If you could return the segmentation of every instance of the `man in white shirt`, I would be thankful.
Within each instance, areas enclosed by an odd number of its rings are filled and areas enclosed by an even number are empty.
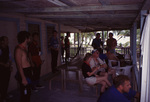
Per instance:
[[[108,76],[108,72],[107,74],[105,71],[107,68],[107,64],[104,63],[99,57],[99,53],[97,49],[96,49],[92,51],[92,58],[90,62],[90,66],[92,69],[93,70],[95,69],[93,68],[100,67],[99,72],[96,72],[95,74]]]
[[[99,53],[97,49],[94,49],[92,52],[92,58],[90,62],[90,66],[92,69],[93,70],[95,69],[93,68],[100,67],[99,72],[98,70],[95,74],[103,76],[107,76],[108,78],[108,75],[112,75],[112,79],[113,78],[117,75],[115,73],[117,72],[113,69],[108,68],[107,64],[102,61],[99,57]]]

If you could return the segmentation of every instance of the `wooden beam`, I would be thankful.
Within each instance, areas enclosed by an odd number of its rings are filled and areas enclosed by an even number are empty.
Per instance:
[[[0,12],[25,12],[34,13],[32,12],[37,13],[35,12],[39,13],[42,12],[40,13],[45,12],[45,13],[48,12],[72,12],[87,11],[106,11],[121,10],[139,10],[139,5],[106,5],[102,6],[82,6],[66,7],[55,7],[39,8],[16,8],[12,9],[11,7],[11,9],[7,8],[8,9],[4,8],[6,9],[0,9]]]
[[[34,17],[45,18],[102,18],[107,19],[114,18],[118,17],[116,18],[132,18],[136,17],[136,14],[96,14],[90,15],[86,14],[72,15],[73,14],[69,15],[70,14],[66,15],[60,15],[46,14],[30,14],[26,16],[30,17]]]

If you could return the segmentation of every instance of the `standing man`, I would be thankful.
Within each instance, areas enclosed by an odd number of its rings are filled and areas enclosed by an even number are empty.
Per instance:
[[[65,38],[65,46],[66,56],[65,60],[67,63],[70,56],[70,43],[69,39],[70,35],[70,32],[65,33],[67,34]]]
[[[4,102],[6,100],[7,92],[8,87],[11,73],[12,68],[11,66],[12,62],[11,62],[9,49],[8,45],[9,41],[8,43],[8,37],[4,36],[0,37],[0,102]]]
[[[28,44],[30,41],[30,33],[26,31],[22,31],[18,33],[17,37],[19,45],[16,46],[14,53],[15,60],[17,69],[18,69],[18,71],[16,75],[16,79],[18,80],[20,87],[20,93],[21,95],[20,102],[30,102],[31,90],[31,85],[32,71],[30,59],[28,53]]]
[[[115,55],[115,49],[117,45],[117,42],[115,38],[113,38],[113,33],[109,33],[109,39],[107,41],[107,49],[109,49],[111,53],[114,53]]]
[[[29,52],[29,56],[31,57],[33,63],[33,67],[34,66],[32,70],[33,72],[33,87],[31,88],[36,89],[36,86],[38,88],[42,88],[44,87],[40,85],[40,77],[41,69],[42,61],[40,57],[39,52],[40,51],[39,48],[40,48],[38,43],[39,39],[39,34],[35,32],[35,33],[32,34],[32,41],[28,48]]]
[[[58,71],[56,67],[57,67],[58,51],[59,49],[59,43],[57,37],[57,32],[55,29],[53,32],[53,36],[50,41],[50,47],[52,59],[51,64],[53,74],[54,73],[56,73]]]
[[[105,92],[104,93],[102,96],[101,95],[97,102],[131,102],[129,99],[129,97],[137,97],[137,98],[139,97],[139,93],[136,92],[132,90],[130,90],[131,86],[130,81],[128,77],[129,76],[124,75],[120,75],[116,77],[115,76],[114,82],[114,86],[111,87]],[[129,96],[125,96],[124,93],[127,93],[128,95]]]
[[[98,49],[102,47],[101,46],[103,47],[103,43],[100,38],[100,33],[98,33],[97,32],[96,37],[97,38],[93,39],[92,45],[94,49]]]

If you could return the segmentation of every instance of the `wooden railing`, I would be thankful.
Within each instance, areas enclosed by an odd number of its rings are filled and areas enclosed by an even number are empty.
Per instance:
[[[124,54],[122,55],[126,54],[130,54],[130,47],[116,47],[116,49],[115,49],[117,53]]]
[[[87,47],[84,45],[83,44],[80,50],[79,55],[80,55],[84,56],[86,53],[90,53],[93,49],[93,47],[91,46],[87,46]],[[130,47],[117,47],[116,50],[116,52],[122,54],[122,55],[126,54],[130,54]],[[70,55],[71,57],[75,56],[78,50],[78,47],[71,46],[70,51]],[[106,53],[106,51],[103,52]]]
[[[93,47],[89,46],[85,47],[87,46],[83,45],[82,46],[79,52],[79,55],[83,56],[87,53],[90,53],[93,49]],[[70,49],[70,55],[71,57],[75,56],[78,50],[78,47],[71,46]]]

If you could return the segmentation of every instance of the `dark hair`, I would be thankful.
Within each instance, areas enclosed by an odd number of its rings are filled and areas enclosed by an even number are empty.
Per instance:
[[[114,34],[110,32],[109,35],[113,35]]]
[[[85,61],[91,57],[93,55],[90,53],[86,53],[85,57],[84,57],[83,61]]]
[[[126,81],[129,81],[130,80],[128,76],[124,75],[117,75],[119,76],[115,77],[113,81],[114,85],[116,88],[120,86],[120,85],[124,85],[125,80]]]
[[[26,31],[20,31],[17,36],[17,39],[19,44],[23,43],[26,39],[29,39],[30,35],[30,33]]]
[[[97,33],[96,36],[100,36],[100,33]]]

